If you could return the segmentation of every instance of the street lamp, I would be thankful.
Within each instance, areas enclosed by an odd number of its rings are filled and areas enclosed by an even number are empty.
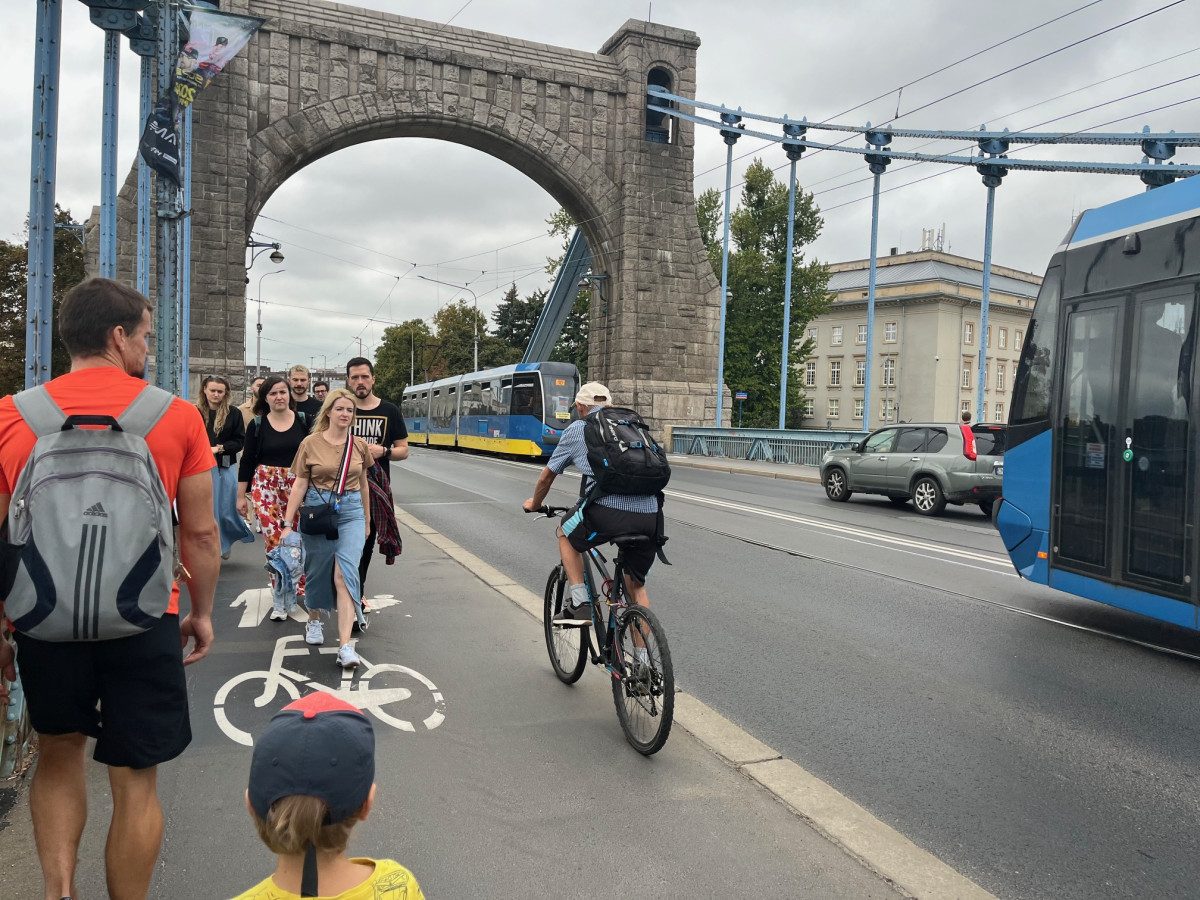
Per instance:
[[[260,276],[256,300],[258,307],[257,316],[256,359],[255,376],[261,375],[261,351],[262,329],[262,299],[261,295],[262,287],[262,280],[266,277],[276,274],[280,274],[287,270],[280,269],[272,272],[267,272]],[[275,254],[271,254],[273,259]]]
[[[253,254],[250,264],[247,269],[251,268],[258,257],[268,249],[273,251],[268,258],[272,263],[277,265],[283,262],[285,258],[281,251],[281,244],[277,242],[268,242],[258,241],[252,238],[248,238],[245,246],[249,249],[258,251]]]
[[[419,274],[418,278],[430,282],[440,284],[458,289],[467,291],[472,296],[475,314],[473,318],[474,332],[474,366],[473,371],[479,371],[478,358],[479,339],[478,324],[478,314],[477,299],[475,294],[469,287],[439,280]]]

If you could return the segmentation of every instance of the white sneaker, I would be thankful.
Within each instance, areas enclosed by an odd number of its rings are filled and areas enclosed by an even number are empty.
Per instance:
[[[337,664],[344,669],[351,669],[355,668],[360,664],[360,660],[352,644],[346,642],[339,650],[337,656]]]
[[[318,620],[311,620],[306,623],[305,639],[306,643],[312,645],[320,645],[324,643],[323,630],[323,624]]]
[[[273,608],[269,617],[271,621],[286,621],[288,617],[287,613],[283,610]]]

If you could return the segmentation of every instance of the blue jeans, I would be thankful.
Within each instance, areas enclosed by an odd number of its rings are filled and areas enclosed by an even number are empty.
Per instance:
[[[360,493],[343,494],[338,500],[338,537],[335,541],[323,536],[302,534],[305,556],[305,604],[309,609],[336,610],[336,591],[334,587],[333,565],[336,560],[348,592],[357,606],[361,595],[358,566],[366,536],[366,520]],[[317,505],[328,502],[332,494],[309,487],[305,497],[305,505]]]

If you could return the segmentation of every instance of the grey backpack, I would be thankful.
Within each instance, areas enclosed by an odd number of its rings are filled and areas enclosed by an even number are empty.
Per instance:
[[[147,385],[117,419],[104,415],[65,415],[41,385],[15,395],[15,407],[38,439],[13,491],[8,519],[9,541],[19,547],[20,561],[5,610],[17,631],[45,641],[105,641],[137,634],[155,626],[167,609],[172,591],[174,551],[172,508],[145,438],[171,405],[171,394]],[[82,428],[80,424],[107,428]]]

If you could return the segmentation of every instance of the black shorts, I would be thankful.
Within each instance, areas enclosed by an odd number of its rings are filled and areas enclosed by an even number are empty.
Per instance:
[[[582,517],[573,509],[564,516],[561,527],[572,547],[580,552],[609,542],[613,537],[626,534],[643,534],[652,537],[657,534],[659,514],[628,512],[593,503],[587,503],[583,508]],[[653,542],[631,546],[623,555],[625,573],[643,585],[655,559],[657,547]]]
[[[17,661],[33,727],[39,734],[56,735],[79,733],[98,739],[93,758],[104,765],[140,769],[157,765],[179,756],[191,741],[186,680],[183,668],[178,615],[165,615],[157,626],[141,634],[115,640],[87,642],[47,642],[17,633]]]

